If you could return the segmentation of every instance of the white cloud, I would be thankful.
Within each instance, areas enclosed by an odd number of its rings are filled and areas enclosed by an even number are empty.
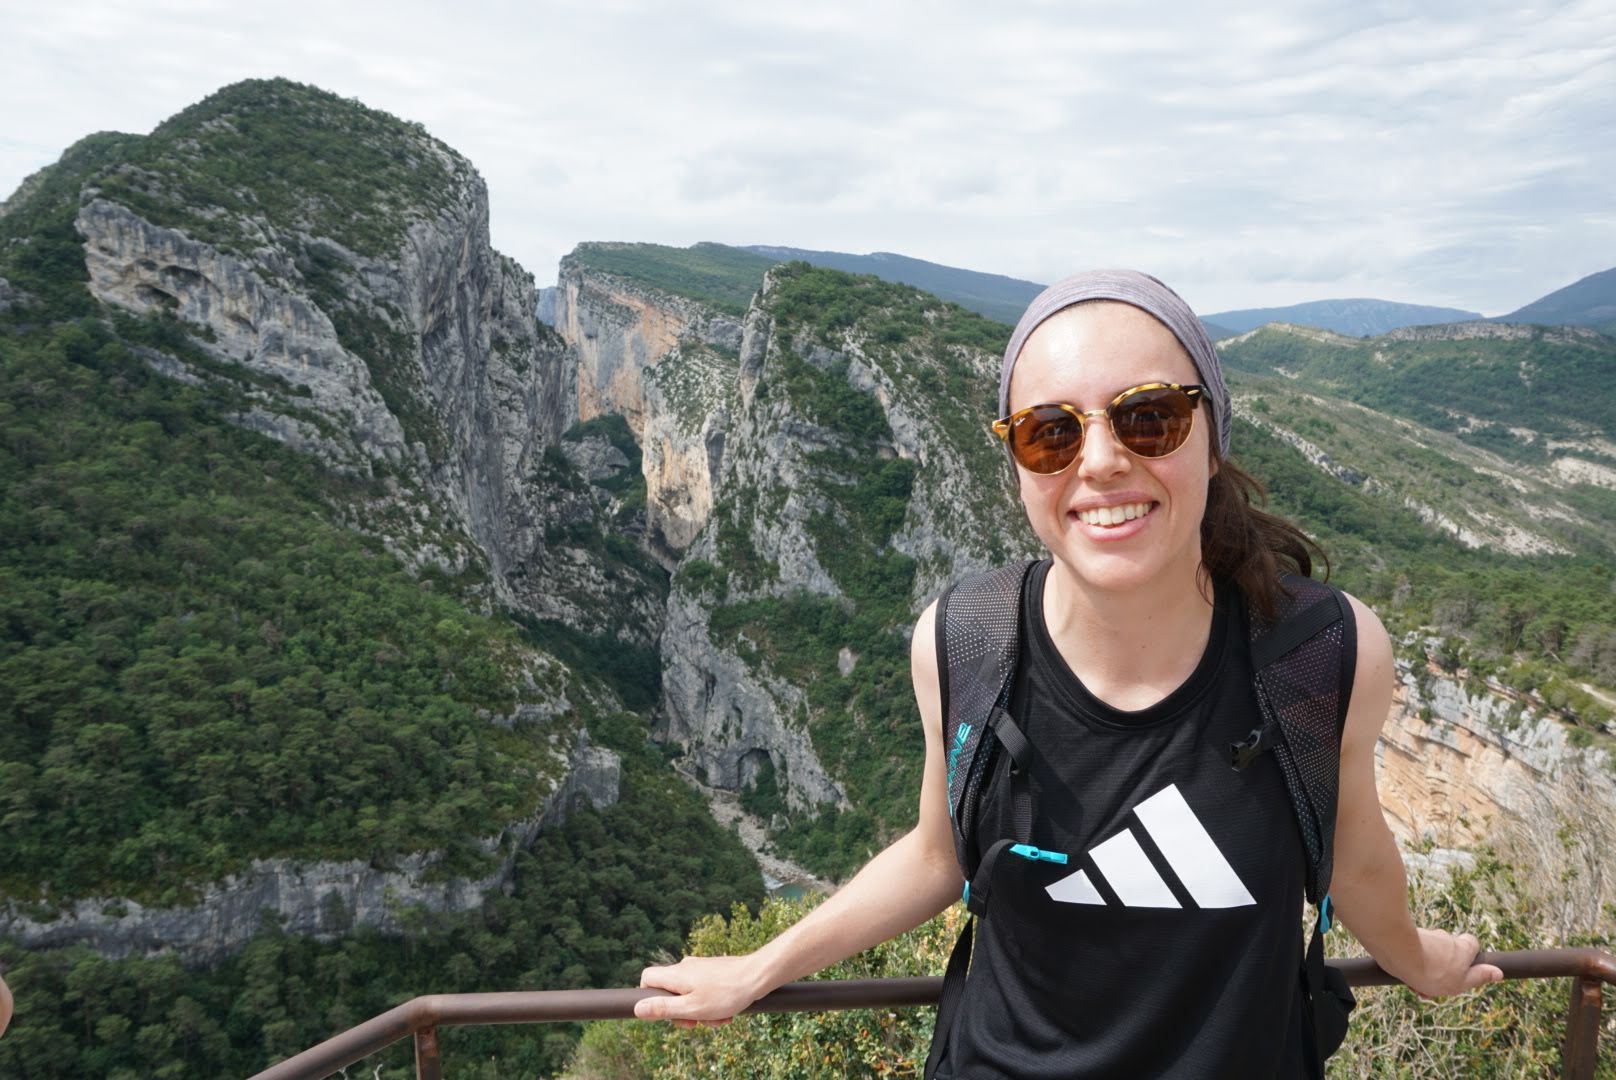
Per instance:
[[[761,242],[857,251],[884,250],[1043,281],[1095,263],[1138,265],[1161,273],[1205,311],[1358,294],[1503,312],[1616,260],[1608,177],[1616,173],[1616,11],[1602,0],[1524,7],[1511,3],[1149,5],[904,3],[771,6],[733,0],[700,5],[558,0],[538,5],[320,4],[291,0],[272,6],[162,0],[140,6],[71,0],[51,5],[0,0],[9,69],[0,94],[0,190],[6,191],[84,134],[107,129],[142,131],[222,85],[248,76],[287,75],[420,122],[473,160],[490,184],[494,241],[547,282],[559,257],[582,239]]]

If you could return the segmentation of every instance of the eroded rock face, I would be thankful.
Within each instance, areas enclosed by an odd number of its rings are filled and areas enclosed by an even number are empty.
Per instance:
[[[1404,841],[1430,840],[1442,848],[1463,847],[1492,840],[1501,824],[1537,811],[1556,786],[1565,768],[1588,753],[1569,745],[1564,726],[1519,693],[1492,683],[1473,696],[1462,683],[1430,667],[1418,672],[1401,660],[1393,706],[1377,748],[1377,777],[1383,810],[1395,834]],[[1616,778],[1607,767],[1588,770],[1589,782],[1602,788],[1604,804],[1616,806]]]
[[[583,528],[598,551],[603,528],[644,531],[615,495],[595,488],[628,466],[620,453],[601,441],[573,444],[582,478],[554,467],[562,433],[579,419],[573,350],[535,319],[536,297],[530,274],[489,247],[486,188],[467,164],[449,162],[458,172],[453,197],[410,220],[398,249],[384,258],[364,257],[331,240],[256,219],[243,225],[255,245],[248,251],[224,252],[88,190],[77,219],[94,296],[133,313],[168,312],[196,329],[195,345],[215,358],[271,378],[232,387],[250,401],[233,421],[343,471],[382,477],[377,498],[337,509],[350,526],[378,535],[406,565],[487,570],[485,601],[651,649],[661,628],[661,592],[565,542],[571,526]],[[507,881],[515,853],[582,803],[605,806],[617,800],[617,757],[582,740],[541,812],[481,842],[501,857],[497,871],[482,880],[431,881],[429,853],[402,858],[383,870],[359,861],[258,860],[242,875],[206,886],[197,904],[157,910],[114,898],[81,901],[55,918],[32,921],[19,911],[0,912],[0,933],[41,946],[83,942],[110,956],[172,948],[190,960],[209,963],[235,950],[259,928],[261,912],[273,912],[290,931],[330,938],[357,924],[397,931],[401,910],[415,905],[437,912],[466,911]],[[223,377],[213,367],[157,350],[139,349],[142,360],[164,376],[192,384]],[[562,697],[520,709],[522,720],[556,720],[572,706]]]
[[[480,842],[486,851],[502,853],[497,870],[486,878],[432,882],[426,873],[431,857],[418,855],[403,856],[392,869],[379,869],[362,860],[298,862],[282,859],[255,860],[246,872],[207,887],[198,903],[159,909],[120,899],[82,899],[47,921],[30,918],[15,907],[0,908],[0,934],[33,949],[83,945],[110,959],[172,951],[191,964],[215,963],[240,949],[257,932],[266,916],[277,918],[286,931],[330,941],[361,925],[401,933],[404,913],[411,907],[444,914],[472,910],[510,878],[516,853],[530,845],[539,833],[559,826],[582,804],[604,808],[617,802],[621,765],[615,752],[589,745],[585,736],[573,750],[565,780],[548,797],[538,813]]]
[[[769,757],[786,790],[788,802],[796,808],[845,804],[844,790],[827,775],[805,727],[805,695],[803,689],[754,669],[732,651],[715,645],[709,631],[710,614],[698,598],[676,590],[671,596],[663,637],[663,738],[685,748],[690,770],[711,787],[733,791],[754,780],[762,757]]]
[[[212,349],[224,358],[311,391],[310,406],[340,423],[351,455],[400,462],[407,454],[403,430],[371,383],[366,363],[343,348],[328,315],[307,297],[269,279],[268,267],[250,264],[192,240],[177,231],[153,225],[119,204],[94,198],[82,207],[74,225],[84,237],[91,292],[102,301],[138,314],[165,309],[213,334]],[[271,260],[277,270],[292,274],[290,262],[283,257]],[[352,464],[347,457],[332,464]]]
[[[823,381],[845,380],[849,391],[873,399],[890,433],[856,452],[917,465],[904,519],[890,538],[890,547],[917,560],[909,616],[917,614],[949,580],[1030,552],[1029,537],[1019,534],[1002,469],[981,440],[963,455],[932,416],[937,406],[929,364],[943,363],[932,351],[876,351],[857,333],[832,346],[811,329],[780,325],[772,314],[773,274],[746,317],[736,368],[705,382],[713,398],[693,407],[661,409],[684,364],[686,373],[697,369],[683,348],[663,359],[652,379],[647,431],[675,430],[690,443],[706,440],[710,473],[691,482],[708,508],[704,522],[693,513],[680,521],[693,536],[680,564],[700,573],[676,575],[663,639],[662,736],[686,750],[689,767],[706,785],[731,791],[749,784],[767,759],[793,809],[847,804],[847,793],[816,752],[810,733],[810,680],[844,678],[857,667],[853,656],[816,674],[784,676],[746,631],[715,633],[715,615],[725,606],[803,597],[856,605],[830,569],[842,523],[838,494],[854,481],[834,471],[847,452],[846,435],[819,421],[815,404],[797,395],[819,391],[841,400]],[[991,358],[966,350],[949,361],[980,366],[981,386],[989,386]],[[716,573],[725,582],[716,593],[710,577]],[[804,377],[803,364],[820,373]],[[699,398],[682,388],[683,401]]]
[[[577,352],[576,418],[583,421],[609,411],[623,415],[643,446],[646,415],[644,396],[645,373],[682,342],[697,342],[730,350],[740,347],[741,322],[692,300],[646,289],[618,277],[587,271],[571,255],[561,262],[555,305],[555,328]]]
[[[388,535],[389,546],[409,563],[434,562],[455,573],[475,559],[488,566],[495,596],[519,610],[543,607],[526,568],[545,554],[544,525],[532,476],[541,454],[575,418],[573,366],[566,344],[534,320],[535,294],[530,275],[489,247],[486,189],[473,174],[460,186],[461,198],[409,226],[399,252],[385,260],[362,257],[326,238],[258,229],[266,242],[248,258],[224,253],[173,230],[155,226],[122,205],[96,197],[77,215],[94,295],[137,314],[163,308],[205,331],[198,343],[221,358],[286,381],[292,394],[252,391],[259,404],[238,417],[238,422],[340,468],[368,472],[380,461],[418,487],[368,516],[378,520],[409,503],[429,502],[450,516],[449,535],[418,542],[410,532]],[[170,377],[204,377],[175,357],[147,359]]]

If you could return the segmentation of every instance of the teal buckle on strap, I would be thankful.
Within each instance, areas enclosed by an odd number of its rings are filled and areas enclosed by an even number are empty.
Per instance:
[[[1319,928],[1321,933],[1328,933],[1333,925],[1333,903],[1330,896],[1326,895],[1321,902],[1319,912]]]
[[[970,883],[967,881],[964,886],[962,897],[962,901],[968,905],[969,903],[970,887]]]
[[[1020,844],[1009,847],[1010,852],[1027,859],[1062,865],[1066,865],[1068,861],[1068,854],[1044,850],[1031,845]]]

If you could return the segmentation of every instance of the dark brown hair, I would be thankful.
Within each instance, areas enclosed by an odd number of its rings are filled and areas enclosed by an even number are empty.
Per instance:
[[[1231,581],[1242,591],[1251,610],[1267,621],[1275,618],[1282,595],[1280,572],[1288,570],[1310,577],[1316,557],[1328,579],[1330,561],[1321,546],[1287,520],[1258,508],[1268,497],[1262,483],[1228,459],[1223,459],[1209,482],[1206,510],[1201,524],[1202,566],[1212,578]]]

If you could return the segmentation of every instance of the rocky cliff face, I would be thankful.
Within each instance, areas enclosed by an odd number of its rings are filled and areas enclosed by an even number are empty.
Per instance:
[[[361,925],[395,933],[404,930],[403,916],[411,907],[444,914],[473,909],[510,879],[516,853],[530,845],[540,832],[561,826],[572,811],[585,803],[601,809],[617,802],[621,764],[613,751],[591,746],[584,735],[571,753],[565,779],[551,794],[537,814],[479,842],[486,852],[500,856],[496,871],[481,879],[433,880],[430,856],[412,855],[383,870],[362,860],[299,862],[283,859],[256,859],[247,872],[206,887],[199,902],[179,907],[151,908],[123,899],[83,899],[62,911],[31,914],[15,908],[0,908],[0,934],[33,948],[85,946],[109,958],[173,951],[187,964],[212,964],[236,952],[258,931],[267,912],[288,931],[330,941]]]
[[[359,524],[379,529],[411,562],[435,562],[457,572],[473,561],[487,565],[496,598],[521,610],[542,608],[543,592],[529,586],[526,568],[544,555],[542,507],[530,478],[545,447],[555,443],[573,415],[565,396],[569,369],[564,344],[535,322],[532,278],[488,246],[486,189],[468,168],[455,200],[407,228],[402,248],[387,258],[361,256],[329,238],[256,226],[262,244],[248,257],[233,255],[146,220],[127,207],[98,197],[85,202],[78,216],[94,296],[136,314],[166,309],[203,332],[207,350],[285,385],[287,393],[259,392],[260,405],[242,416],[241,423],[322,458],[335,467],[368,473],[383,465],[406,489]],[[154,366],[172,376],[186,367],[174,357],[153,357]],[[425,503],[446,521],[419,520]]]
[[[649,532],[652,543],[671,562],[690,543],[712,507],[712,486],[722,459],[734,360],[743,333],[740,320],[691,300],[644,287],[626,279],[586,269],[571,255],[562,261],[554,302],[555,327],[576,355],[570,405],[581,422],[606,413],[621,415],[644,450]]]
[[[1426,664],[1417,667],[1402,659],[1393,707],[1377,748],[1377,775],[1383,809],[1395,834],[1404,841],[1429,841],[1442,848],[1460,848],[1492,840],[1504,824],[1552,808],[1552,796],[1567,769],[1586,760],[1592,767],[1584,771],[1593,798],[1616,807],[1616,777],[1604,755],[1577,749],[1568,743],[1565,727],[1530,697],[1495,683],[1470,686]]]
[[[212,112],[182,116],[144,143],[139,164],[93,164],[83,179],[38,181],[5,204],[14,210],[28,192],[57,185],[74,207],[91,296],[118,312],[175,318],[189,331],[197,350],[132,349],[158,374],[185,383],[227,382],[246,404],[232,420],[350,475],[371,478],[365,502],[330,506],[349,526],[379,536],[406,564],[450,571],[483,609],[506,608],[533,625],[550,623],[581,640],[622,641],[650,655],[662,625],[666,572],[636,553],[647,526],[637,447],[595,432],[577,431],[577,359],[564,341],[536,320],[532,276],[489,246],[487,188],[468,162],[420,130],[288,84],[227,92]],[[582,799],[601,807],[616,800],[617,758],[580,737],[545,805],[481,843],[500,857],[497,871],[479,880],[432,881],[433,853],[411,855],[384,869],[349,861],[310,863],[265,857],[239,876],[204,886],[198,904],[152,910],[117,898],[85,899],[54,916],[41,910],[0,912],[0,932],[40,946],[83,941],[112,956],[170,946],[197,960],[217,959],[251,936],[267,908],[293,930],[328,936],[356,924],[396,929],[402,906],[461,911],[507,881],[514,854]],[[291,172],[236,170],[222,188],[207,140],[234,137],[242,117],[279,111],[278,123],[385,128],[385,159],[407,165],[356,193],[318,169],[309,188]],[[556,668],[561,689],[544,701],[523,693],[522,720],[543,722],[545,737],[569,746],[582,712],[620,708],[607,690],[584,689],[548,655],[522,648],[532,667]],[[23,295],[0,280],[0,307]]]
[[[859,323],[828,333],[795,317],[802,287],[793,270],[772,272],[741,325],[688,302],[570,264],[563,267],[557,327],[579,354],[579,415],[609,409],[626,416],[644,445],[648,524],[660,549],[679,564],[661,642],[663,666],[662,734],[686,752],[688,766],[708,785],[735,791],[767,774],[780,778],[786,803],[800,810],[858,803],[837,766],[823,760],[815,732],[830,706],[818,683],[838,667],[808,668],[780,621],[792,605],[827,603],[881,625],[869,645],[887,658],[895,641],[905,657],[907,626],[948,579],[1031,549],[1013,514],[1002,460],[973,416],[987,416],[995,359],[983,349],[940,342],[941,305],[908,289],[868,298],[871,309],[893,303],[914,321],[901,343],[879,340],[869,324]],[[880,564],[899,588],[878,597],[851,559]],[[854,633],[840,662],[843,683],[870,649]]]

